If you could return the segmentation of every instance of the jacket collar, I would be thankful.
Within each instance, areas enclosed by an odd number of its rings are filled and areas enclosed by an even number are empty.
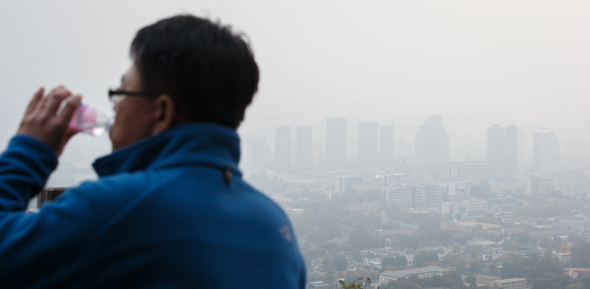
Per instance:
[[[241,173],[237,167],[240,157],[239,138],[235,130],[222,125],[201,122],[178,126],[115,151],[111,154],[96,160],[93,164],[94,169],[100,177],[126,172],[157,170],[182,166],[208,166],[224,170],[231,169],[233,174],[241,177]]]

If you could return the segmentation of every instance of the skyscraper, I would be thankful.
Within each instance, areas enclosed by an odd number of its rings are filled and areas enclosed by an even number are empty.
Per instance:
[[[297,152],[296,159],[296,163],[298,167],[303,168],[307,168],[311,167],[313,163],[312,148],[312,126],[301,126],[296,128],[296,154]]]
[[[497,124],[495,124],[488,128],[487,149],[487,157],[489,164],[491,174],[502,175],[513,175],[517,173],[517,167],[519,155],[519,145],[522,141],[519,136],[519,130],[514,125],[510,125],[505,128]]]
[[[275,132],[275,163],[278,168],[288,168],[291,164],[291,127],[282,126],[284,127],[276,127]]]
[[[395,144],[396,140],[394,134],[394,126],[380,126],[380,138],[379,159],[381,167],[394,167],[394,158]]]
[[[523,159],[524,157],[524,132],[522,129],[518,129],[518,159]]]
[[[487,137],[487,159],[489,163],[490,169],[490,173],[495,174],[500,174],[503,172],[504,154],[504,137],[505,135],[504,128],[497,124],[495,124],[488,128]]]
[[[560,145],[558,140],[554,133],[550,129],[543,128],[534,133],[533,142],[533,167],[538,170],[545,172],[553,172],[558,170],[560,165]]]
[[[346,118],[327,118],[326,135],[326,159],[328,167],[333,168],[341,167],[346,164],[347,152],[347,137]]]
[[[445,128],[442,126],[443,122],[442,117],[432,115],[427,118],[424,124],[416,134],[415,151],[417,164],[423,167],[426,174],[432,177],[436,177],[447,172],[449,159],[449,136],[446,132]]]
[[[246,138],[245,161],[246,165],[256,168],[261,168],[265,165],[267,160],[266,153],[268,148],[264,136],[258,136],[252,135]]]
[[[510,125],[505,128],[504,145],[504,156],[503,165],[504,173],[508,175],[514,175],[517,173],[518,155],[518,137],[519,139],[518,133],[518,129],[514,125]]]
[[[357,154],[359,166],[363,168],[374,168],[378,166],[378,122],[363,121],[358,123],[358,154]]]

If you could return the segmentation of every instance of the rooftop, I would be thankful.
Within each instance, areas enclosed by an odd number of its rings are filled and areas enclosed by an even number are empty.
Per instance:
[[[506,279],[496,280],[493,282],[497,283],[507,283],[514,282],[525,281],[528,279],[524,278],[508,278],[510,279]]]
[[[426,266],[428,267],[405,270],[395,271],[386,271],[379,274],[382,275],[397,278],[403,278],[412,275],[420,274],[424,273],[437,272],[441,273],[448,272],[448,270],[444,268],[436,266]]]

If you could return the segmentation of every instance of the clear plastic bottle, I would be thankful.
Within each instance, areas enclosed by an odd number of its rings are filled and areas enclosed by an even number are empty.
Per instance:
[[[90,135],[97,136],[109,131],[114,118],[103,107],[93,104],[80,104],[74,113],[67,128],[73,131],[82,132]]]

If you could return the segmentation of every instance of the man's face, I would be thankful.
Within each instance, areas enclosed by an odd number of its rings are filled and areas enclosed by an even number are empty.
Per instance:
[[[115,120],[110,130],[110,136],[113,151],[141,140],[152,135],[154,127],[156,123],[156,116],[154,111],[156,107],[154,100],[148,97],[134,96],[127,96],[114,105],[115,116]],[[142,91],[141,79],[135,63],[126,71],[121,80],[120,90],[131,91]]]

